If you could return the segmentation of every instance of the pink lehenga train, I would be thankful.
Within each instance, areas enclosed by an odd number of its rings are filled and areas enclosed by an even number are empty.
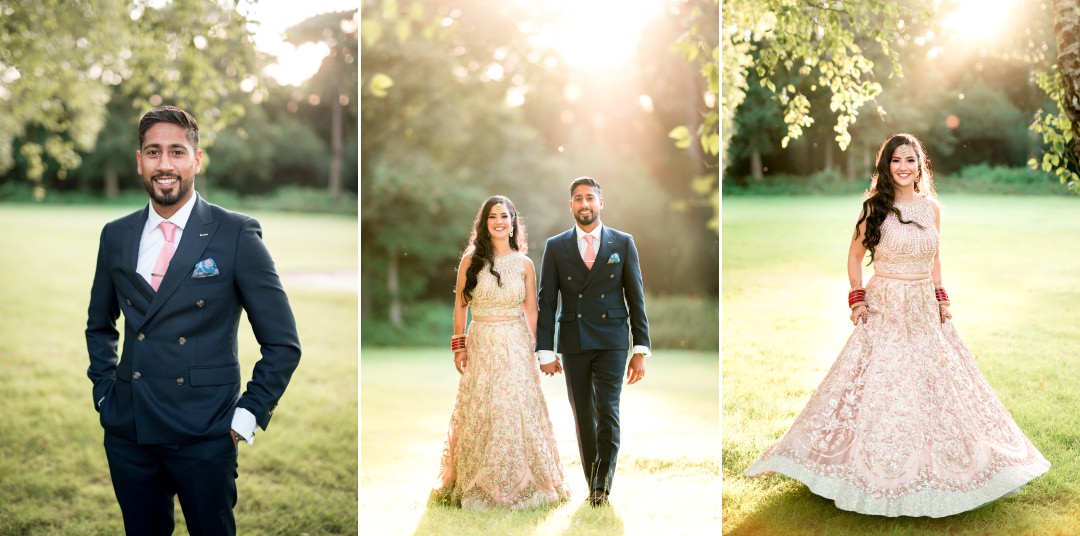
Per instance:
[[[779,472],[804,482],[813,493],[834,500],[838,508],[871,515],[943,517],[970,510],[1010,494],[1048,470],[1050,465],[1019,428],[989,386],[950,321],[941,322],[932,279],[912,281],[873,276],[865,287],[869,321],[856,327],[843,350],[790,429],[744,472],[748,477]],[[939,242],[929,201],[923,199],[897,205],[905,217],[924,226],[901,225],[892,214],[887,217],[875,258],[876,270],[882,273],[928,273]]]
[[[512,254],[495,258],[495,268],[501,276],[502,287],[486,267],[480,272],[471,307],[473,317],[515,317],[511,320],[488,322],[473,321],[468,329],[466,370],[460,379],[458,393],[441,458],[439,476],[429,499],[436,503],[458,505],[466,509],[483,510],[496,507],[514,509],[542,507],[562,502],[570,497],[540,381],[540,370],[533,353],[534,343],[524,318],[522,305],[525,295],[523,254]]]

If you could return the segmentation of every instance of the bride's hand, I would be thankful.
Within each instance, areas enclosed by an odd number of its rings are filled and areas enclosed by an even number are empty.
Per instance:
[[[942,324],[947,320],[951,319],[952,315],[949,310],[949,306],[945,305],[939,305],[941,321]]]
[[[464,350],[458,352],[454,354],[454,360],[455,366],[458,372],[463,375],[466,367],[467,361],[467,354]]]
[[[850,317],[849,317],[855,326],[857,326],[861,320],[864,324],[868,317],[867,309],[865,305],[861,305],[852,310]]]

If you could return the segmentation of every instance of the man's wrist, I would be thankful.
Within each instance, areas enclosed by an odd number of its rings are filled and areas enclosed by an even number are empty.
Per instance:
[[[545,365],[550,364],[556,362],[558,358],[557,354],[553,351],[549,350],[537,350],[535,353],[540,365]]]

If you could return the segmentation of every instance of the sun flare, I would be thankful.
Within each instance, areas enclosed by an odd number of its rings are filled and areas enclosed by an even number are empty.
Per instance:
[[[572,66],[585,67],[603,67],[617,65],[633,57],[636,52],[641,33],[646,24],[664,8],[664,3],[660,0],[551,0],[561,15],[555,22],[542,28],[537,39],[538,45],[551,47],[558,51],[563,61]]]
[[[971,40],[985,40],[993,38],[1003,29],[1011,14],[1011,9],[1015,7],[1016,0],[961,0],[955,3],[955,9],[943,19],[943,27],[947,30],[956,31],[959,37]]]

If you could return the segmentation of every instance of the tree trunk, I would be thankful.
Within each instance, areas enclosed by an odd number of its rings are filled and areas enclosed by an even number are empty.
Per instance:
[[[343,107],[341,103],[342,96],[339,91],[331,104],[331,159],[329,172],[328,193],[332,199],[337,199],[341,193],[342,145],[342,123]]]
[[[104,185],[106,198],[112,199],[117,197],[119,193],[119,181],[118,174],[114,169],[106,168],[104,175]]]
[[[824,169],[830,171],[834,170],[835,166],[834,157],[834,146],[833,141],[831,138],[824,142]]]
[[[755,181],[761,181],[763,178],[763,165],[760,151],[754,149],[751,154],[751,163],[752,175]]]
[[[1058,51],[1058,69],[1062,77],[1064,88],[1062,105],[1072,124],[1074,139],[1080,138],[1080,0],[1053,0],[1055,23],[1054,27],[1055,31]],[[1074,143],[1074,149],[1080,157],[1080,143]]]
[[[402,306],[400,298],[399,269],[399,260],[397,247],[391,247],[389,253],[389,257],[387,279],[387,289],[390,301],[389,312],[390,321],[395,326],[400,328],[404,326]]]
[[[846,167],[846,179],[851,182],[855,181],[858,175],[858,156],[860,152],[860,147],[852,145],[849,145],[847,150]]]
[[[871,176],[875,171],[876,163],[874,159],[875,155],[873,148],[868,145],[863,148],[863,177],[868,183]]]

